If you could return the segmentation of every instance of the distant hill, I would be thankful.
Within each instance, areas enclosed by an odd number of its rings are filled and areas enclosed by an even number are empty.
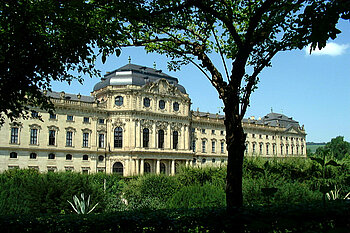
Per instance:
[[[323,145],[323,146],[327,143],[323,142],[318,143],[312,142],[306,142],[306,145]]]
[[[324,142],[318,143],[312,142],[308,142],[306,143],[307,149],[311,149],[310,150],[313,154],[317,149],[317,148],[325,146],[327,144]]]

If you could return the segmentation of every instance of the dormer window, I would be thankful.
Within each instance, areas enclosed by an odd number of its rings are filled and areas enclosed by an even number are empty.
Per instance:
[[[115,105],[120,106],[124,105],[123,104],[123,97],[121,96],[117,96],[115,99]]]
[[[160,109],[164,109],[165,107],[165,101],[164,100],[160,100],[159,103],[159,107]]]

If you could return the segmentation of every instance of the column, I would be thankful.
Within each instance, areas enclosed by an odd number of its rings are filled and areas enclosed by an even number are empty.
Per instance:
[[[188,160],[185,161],[185,166],[188,167],[189,167],[189,165],[190,161]]]
[[[135,174],[138,175],[139,175],[140,168],[139,159],[136,159],[136,170]]]
[[[144,173],[144,159],[141,159],[140,173],[142,176]]]
[[[183,125],[181,128],[181,135],[183,139],[183,142],[182,149],[186,150],[186,125]]]
[[[157,159],[156,164],[156,174],[160,174],[160,159]]]
[[[175,161],[174,158],[171,162],[171,175],[175,175]]]

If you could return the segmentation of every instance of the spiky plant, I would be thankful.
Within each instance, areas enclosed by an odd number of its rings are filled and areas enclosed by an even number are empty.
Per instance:
[[[68,200],[67,200],[68,202],[72,207],[74,211],[78,214],[88,214],[92,212],[96,207],[99,203],[96,203],[90,210],[90,195],[89,195],[87,200],[85,200],[84,193],[81,194],[81,199],[79,199],[75,194],[73,197],[74,204]]]

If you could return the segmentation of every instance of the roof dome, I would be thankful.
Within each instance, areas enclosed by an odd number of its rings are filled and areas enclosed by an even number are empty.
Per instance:
[[[162,70],[158,70],[151,68],[143,66],[132,64],[128,64],[111,72],[105,75],[94,87],[93,91],[96,91],[110,85],[115,86],[133,85],[142,86],[150,82],[154,82],[162,78],[167,80],[171,85],[175,85],[178,89],[182,93],[186,94],[186,90],[182,85],[178,84],[178,79],[170,76],[162,72]]]

